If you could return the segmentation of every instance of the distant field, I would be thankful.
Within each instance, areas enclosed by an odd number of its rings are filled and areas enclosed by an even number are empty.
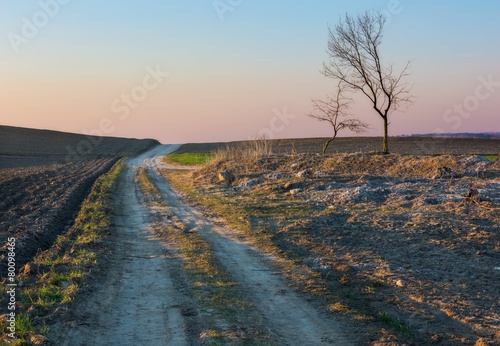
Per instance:
[[[494,156],[500,154],[500,140],[496,139],[476,139],[442,138],[402,137],[395,137],[389,139],[389,148],[391,153],[410,155],[470,154],[489,155]],[[382,139],[378,137],[349,137],[336,139],[330,146],[327,153],[372,152],[379,152],[381,149]],[[273,153],[321,153],[322,148],[325,141],[325,138],[309,138],[307,139],[284,139],[270,140],[272,147]],[[183,145],[176,153],[180,154],[185,153],[192,153],[203,152],[208,153],[213,152],[230,147],[243,147],[250,144],[250,142],[242,141],[243,142],[193,143]]]
[[[499,159],[499,155],[486,155],[483,157],[489,161],[494,162],[498,160]]]
[[[20,266],[31,260],[36,253],[51,246],[59,234],[63,234],[74,221],[74,216],[97,178],[108,171],[119,158],[125,156],[134,156],[160,143],[155,140],[142,140],[122,138],[102,138],[52,131],[38,130],[4,126],[0,126],[0,196],[0,243],[5,244],[7,238],[14,236],[18,241],[19,252],[16,263]],[[6,267],[1,267],[0,274],[4,278]]]
[[[102,157],[112,158],[126,156],[134,156],[160,143],[151,139],[136,139],[105,137],[97,137],[53,131],[30,129],[6,126],[0,126],[0,168],[7,168],[37,166],[67,162],[72,160],[91,159]]]

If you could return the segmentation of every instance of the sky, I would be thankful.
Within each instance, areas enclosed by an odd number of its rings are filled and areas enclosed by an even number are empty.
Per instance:
[[[33,0],[15,1],[0,0],[0,125],[6,125],[110,136],[159,139],[162,143],[208,142],[242,140],[264,136],[271,138],[323,137],[331,134],[331,127],[306,116],[312,109],[311,99],[323,98],[334,90],[336,83],[320,74],[322,63],[327,61],[328,27],[334,25],[347,13],[353,15],[369,10],[380,10],[388,17],[381,49],[383,61],[394,64],[396,70],[412,60],[411,74],[408,78],[416,101],[408,110],[390,114],[390,135],[441,132],[500,132],[500,46],[498,42],[500,1],[362,0],[352,1],[328,0],[106,0]],[[365,99],[355,95],[354,115],[371,126],[364,135],[381,136],[383,123]]]

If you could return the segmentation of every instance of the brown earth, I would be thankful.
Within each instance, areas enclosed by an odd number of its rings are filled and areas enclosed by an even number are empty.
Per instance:
[[[216,212],[223,217],[240,220],[243,228],[246,222],[256,237],[268,237],[279,247],[280,254],[300,266],[304,265],[318,273],[330,299],[323,303],[324,309],[353,322],[362,321],[356,333],[360,337],[364,334],[369,345],[496,345],[500,343],[500,232],[500,162],[491,163],[478,156],[434,156],[367,155],[358,153],[322,156],[300,155],[275,155],[258,159],[229,157],[212,163],[186,178],[196,191],[195,202],[204,205],[208,197],[220,201]],[[230,169],[238,180],[231,186],[218,182],[217,172]],[[443,165],[451,169],[451,174],[441,173]],[[378,326],[375,331],[368,326]]]
[[[390,137],[389,142],[390,152],[405,155],[434,155],[453,154],[457,155],[466,154],[497,155],[500,151],[500,139],[479,139],[445,138],[405,137]],[[308,139],[284,139],[268,140],[271,151],[278,154],[305,153],[321,153],[326,138],[310,138]],[[328,153],[347,153],[358,152],[371,153],[381,151],[382,138],[376,137],[342,137],[337,139],[329,146]],[[215,152],[219,150],[225,150],[227,147],[234,148],[254,146],[254,142],[242,141],[243,142],[215,143],[198,143],[184,144],[176,153]]]
[[[6,126],[0,126],[0,168],[27,167],[60,163],[64,163],[101,157],[113,158],[127,156],[135,156],[160,143],[156,140],[148,139],[143,140],[122,138],[89,136],[55,131],[30,129]]]
[[[29,129],[5,126],[0,126],[0,245],[3,251],[7,245],[6,238],[15,237],[17,241],[17,249],[16,265],[19,269],[39,251],[50,247],[58,235],[66,231],[72,223],[80,205],[94,182],[99,176],[109,170],[120,156],[134,156],[158,144],[156,140],[142,140],[119,138],[87,136],[53,131]],[[5,276],[6,270],[5,251],[1,252],[0,278]]]
[[[188,205],[161,177],[161,146],[131,162],[130,171],[137,166],[147,166],[169,207],[165,214],[144,203],[130,174],[122,181],[117,193],[121,213],[115,215],[117,237],[111,247],[110,268],[100,268],[106,275],[89,284],[91,291],[77,302],[74,318],[67,326],[74,332],[66,344],[86,344],[90,339],[102,344],[168,340],[182,344],[204,344],[206,340],[198,340],[208,313],[201,311],[191,299],[178,266],[181,261],[151,226],[151,215],[162,218],[160,224],[169,224],[171,215],[177,215],[190,231],[199,233],[209,242],[239,288],[248,296],[275,344],[293,344],[298,340],[305,344],[444,345],[493,345],[500,339],[499,282],[499,163],[490,164],[477,157],[412,157],[353,154],[323,156],[299,154],[321,151],[323,139],[273,141],[273,151],[287,154],[254,159],[226,159],[184,176],[201,196],[221,198],[230,217],[236,212],[240,223],[249,225],[250,237],[231,229],[224,220],[205,216]],[[70,139],[63,133],[61,142],[49,141],[45,149],[35,137],[17,150],[12,138],[0,150],[0,175],[0,192],[4,198],[0,203],[1,240],[16,233],[19,266],[41,247],[49,247],[57,235],[67,229],[93,181],[111,166],[118,156],[131,155],[153,145],[154,141],[112,143],[87,151],[68,162],[67,145],[85,149],[81,141],[93,142],[84,136]],[[498,154],[500,140],[437,140],[405,138],[391,142],[391,148],[404,154],[433,152]],[[286,279],[276,277],[277,270],[271,256],[252,246],[252,232],[272,239],[279,248],[279,255],[316,273],[307,283],[294,283],[293,274]],[[335,150],[377,152],[381,139],[340,139]],[[222,143],[184,145],[179,152],[216,151],[227,146]],[[217,183],[217,172],[231,169],[238,179],[232,187]],[[299,294],[288,284],[306,292],[312,287],[323,286],[322,297]],[[451,167],[453,174],[434,177],[441,166]],[[339,331],[338,319],[346,329]]]
[[[5,277],[7,260],[5,260],[7,243],[7,238],[12,237],[16,238],[16,267],[20,268],[34,257],[38,251],[43,251],[50,247],[59,235],[69,229],[80,206],[95,180],[115,163],[117,159],[96,159],[71,163],[44,166],[4,169],[0,169],[0,194],[3,198],[0,202],[0,243],[2,247],[0,277]]]

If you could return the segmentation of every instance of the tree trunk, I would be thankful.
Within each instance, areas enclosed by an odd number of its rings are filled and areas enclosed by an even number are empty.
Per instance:
[[[323,155],[325,154],[328,147],[330,143],[334,140],[336,136],[334,136],[328,140],[324,145],[323,150]]]
[[[389,154],[388,143],[388,119],[386,115],[384,118],[383,116],[384,124],[384,130],[383,147],[383,154]]]

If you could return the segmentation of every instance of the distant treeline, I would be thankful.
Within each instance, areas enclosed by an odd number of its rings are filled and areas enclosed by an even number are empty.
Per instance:
[[[444,133],[422,134],[415,134],[409,136],[411,137],[424,137],[447,138],[462,138],[485,139],[500,139],[500,132],[493,132],[489,133]]]

